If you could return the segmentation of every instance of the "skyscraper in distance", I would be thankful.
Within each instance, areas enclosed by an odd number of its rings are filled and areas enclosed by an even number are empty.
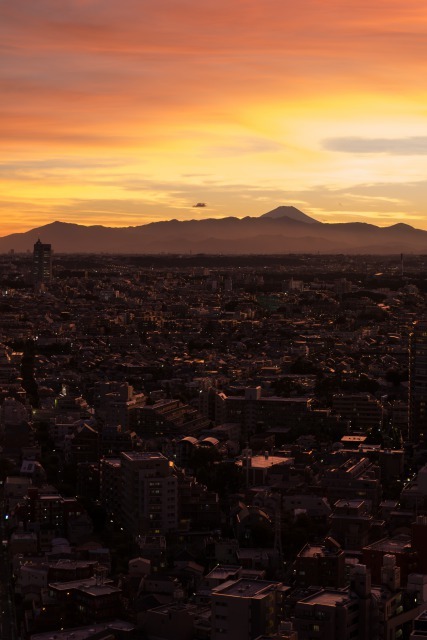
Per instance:
[[[51,244],[42,243],[39,238],[38,241],[34,244],[33,255],[33,281],[35,285],[45,284],[52,280],[52,253]]]
[[[419,321],[414,324],[413,330],[410,335],[409,346],[409,401],[408,434],[409,440],[415,443],[422,441],[427,437],[427,321]]]

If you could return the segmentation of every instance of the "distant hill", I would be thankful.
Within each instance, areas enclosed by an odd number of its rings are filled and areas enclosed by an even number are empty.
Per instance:
[[[273,210],[266,213],[261,216],[261,218],[280,218],[287,217],[287,218],[301,222],[312,223],[318,223],[318,221],[304,213],[295,207],[293,206],[279,206]]]
[[[380,227],[365,223],[321,223],[292,207],[280,207],[259,217],[210,219],[183,221],[174,220],[164,221],[133,227],[115,228],[100,226],[86,226],[58,221],[23,233],[17,233],[0,238],[0,253],[29,251],[40,237],[42,242],[51,243],[54,251],[58,253],[122,253],[145,254],[171,253],[244,254],[319,253],[387,254],[403,252],[408,253],[427,253],[427,232],[402,223],[386,227]]]

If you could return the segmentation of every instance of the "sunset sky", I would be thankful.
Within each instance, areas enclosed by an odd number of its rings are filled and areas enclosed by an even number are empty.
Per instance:
[[[118,0],[0,0],[0,235],[23,231],[55,220],[116,226],[135,225],[162,219],[259,215],[281,204],[291,204],[323,222],[367,221],[382,225],[402,221],[427,230],[427,5],[421,0]],[[207,208],[194,208],[196,202],[207,202]]]

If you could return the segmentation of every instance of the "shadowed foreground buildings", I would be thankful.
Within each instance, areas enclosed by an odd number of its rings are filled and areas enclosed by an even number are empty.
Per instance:
[[[134,535],[138,535],[145,531],[149,533],[163,534],[177,529],[178,515],[177,477],[173,473],[172,465],[161,453],[131,452],[125,452],[121,454],[122,473],[122,495],[123,525]]]
[[[412,631],[422,638],[427,604],[427,452],[422,441],[426,374],[423,319],[427,305],[426,258],[414,259],[414,274],[404,280],[395,259],[376,259],[360,268],[360,259],[287,256],[241,260],[237,266],[218,256],[213,263],[197,257],[98,256],[56,256],[54,277],[46,287],[34,287],[32,255],[0,257],[0,472],[4,496],[0,554],[11,571],[8,590],[16,610],[22,640],[186,640],[409,640]],[[408,429],[408,415],[413,418],[412,434]],[[0,610],[11,608],[6,597]]]
[[[277,629],[278,625],[284,614],[284,597],[289,588],[280,583],[258,580],[239,579],[241,580],[227,582],[213,589],[212,594],[212,640],[254,640],[262,635],[272,635]]]
[[[424,440],[427,434],[427,321],[420,321],[414,324],[413,330],[410,336],[410,355],[409,374],[410,378],[409,393],[409,440],[416,443]]]
[[[353,570],[349,587],[341,590],[324,589],[297,602],[295,609],[295,619],[294,624],[299,640],[369,640],[378,639],[397,640],[401,638],[408,638],[415,618],[425,610],[425,604],[420,601],[417,588],[404,590],[400,588],[400,570],[396,565],[394,557],[386,555],[384,559],[381,575],[381,585],[372,585],[370,572],[365,565],[357,565]]]

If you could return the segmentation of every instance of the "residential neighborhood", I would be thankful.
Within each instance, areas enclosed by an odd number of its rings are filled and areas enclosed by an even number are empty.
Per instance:
[[[32,253],[0,255],[0,417],[2,636],[5,640],[232,640],[393,639],[427,637],[427,390],[426,257],[409,256],[325,256],[315,255],[237,256],[176,255],[138,256],[56,254],[42,241]]]

